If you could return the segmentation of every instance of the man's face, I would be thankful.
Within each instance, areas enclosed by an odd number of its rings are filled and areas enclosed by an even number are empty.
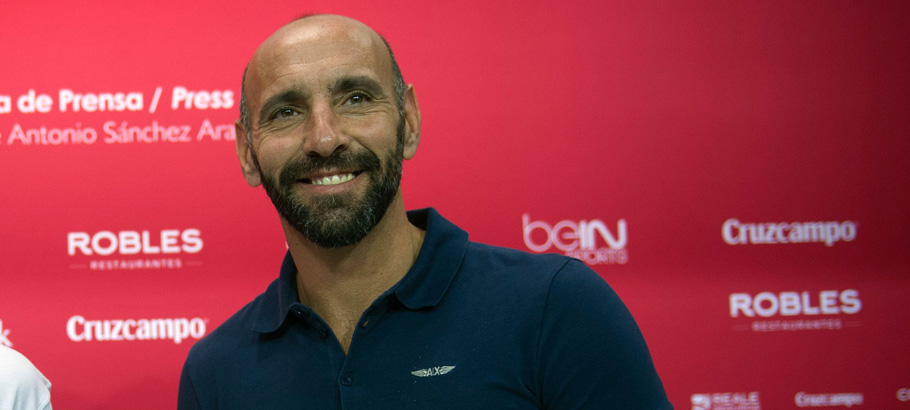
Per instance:
[[[381,219],[398,194],[403,158],[412,155],[414,151],[405,152],[406,122],[398,108],[392,80],[391,63],[384,45],[376,35],[344,20],[313,17],[281,29],[261,46],[251,63],[247,79],[247,92],[253,127],[249,154],[263,186],[282,217],[308,240],[321,247],[332,248],[355,244],[365,237]]]
[[[365,237],[380,220],[397,194],[401,178],[403,155],[403,144],[397,142],[394,150],[387,152],[382,162],[376,154],[366,150],[356,154],[345,152],[327,157],[301,158],[284,165],[277,181],[263,173],[262,181],[265,190],[281,216],[308,240],[323,248],[334,248],[355,244]],[[300,175],[314,174],[326,169],[357,169],[369,174],[368,184],[364,193],[359,195],[353,192],[316,196],[308,200],[294,191]],[[398,142],[403,139],[403,117],[399,125]],[[353,175],[325,177],[345,179]],[[319,184],[333,182],[322,180]]]

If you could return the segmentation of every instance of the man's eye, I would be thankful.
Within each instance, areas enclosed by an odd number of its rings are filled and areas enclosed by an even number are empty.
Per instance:
[[[284,108],[275,113],[275,117],[278,118],[287,118],[292,117],[299,114],[296,110],[289,108]]]
[[[356,93],[350,96],[349,96],[346,102],[348,104],[357,105],[355,104],[360,104],[371,101],[370,97],[364,94],[360,93]]]

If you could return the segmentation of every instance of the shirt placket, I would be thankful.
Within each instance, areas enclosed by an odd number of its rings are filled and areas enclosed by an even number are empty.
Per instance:
[[[357,371],[361,370],[357,365],[361,354],[370,354],[371,349],[369,336],[374,330],[387,310],[387,296],[382,298],[369,307],[361,317],[355,329],[347,356],[343,354],[339,343],[335,339],[335,344],[343,359],[338,375],[339,403],[339,409],[345,410],[370,408],[368,394],[364,394],[370,387],[357,384]]]

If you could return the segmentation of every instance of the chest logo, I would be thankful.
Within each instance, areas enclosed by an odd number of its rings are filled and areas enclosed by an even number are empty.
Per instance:
[[[456,366],[440,366],[436,367],[432,367],[413,371],[410,373],[418,377],[426,377],[442,375],[446,374],[453,370]]]

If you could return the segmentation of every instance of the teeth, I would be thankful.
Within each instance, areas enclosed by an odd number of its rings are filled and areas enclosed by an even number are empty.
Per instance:
[[[313,179],[311,184],[318,185],[335,185],[343,183],[349,181],[354,177],[353,173],[347,173],[347,174],[328,176],[324,177],[320,179]]]

